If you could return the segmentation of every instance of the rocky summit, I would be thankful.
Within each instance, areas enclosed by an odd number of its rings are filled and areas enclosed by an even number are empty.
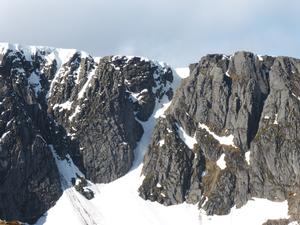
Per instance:
[[[249,52],[237,52],[230,56],[218,54],[203,56],[200,61],[189,66],[190,76],[179,81],[175,70],[164,64],[141,57],[117,56],[93,57],[82,51],[40,47],[28,47],[2,43],[0,49],[0,219],[10,221],[16,220],[33,224],[58,201],[62,194],[74,188],[89,200],[98,197],[92,183],[110,183],[127,174],[132,168],[138,156],[137,147],[145,135],[149,136],[141,172],[142,180],[136,194],[146,200],[156,201],[167,206],[185,202],[196,205],[208,215],[225,215],[230,213],[233,207],[241,208],[254,198],[262,198],[277,202],[287,201],[289,217],[278,220],[267,220],[265,224],[287,224],[300,219],[300,163],[300,134],[297,129],[300,124],[300,60],[286,57],[259,56]],[[164,105],[165,111],[156,116],[153,133],[149,133],[145,126],[165,98],[169,103]],[[78,169],[70,175],[68,171],[63,171],[61,162],[74,163]],[[83,224],[98,224],[93,221]]]

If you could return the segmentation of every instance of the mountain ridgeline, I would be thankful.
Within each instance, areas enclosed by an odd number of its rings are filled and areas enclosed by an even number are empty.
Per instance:
[[[0,218],[6,220],[17,220],[29,223],[33,223],[55,204],[64,191],[56,161],[71,158],[87,179],[95,183],[107,183],[115,180],[126,174],[131,168],[135,159],[135,149],[144,132],[142,123],[148,120],[157,105],[164,97],[171,102],[164,114],[157,119],[147,152],[144,156],[142,174],[144,178],[138,191],[140,196],[146,200],[156,201],[167,206],[185,202],[196,204],[209,215],[227,215],[235,205],[239,209],[254,197],[264,198],[274,201],[288,201],[290,219],[286,218],[285,223],[300,219],[300,163],[300,94],[300,60],[287,57],[258,56],[249,52],[238,52],[230,56],[213,54],[202,57],[200,61],[189,66],[190,76],[183,79],[176,90],[171,87],[175,79],[175,72],[167,65],[140,57],[110,56],[95,58],[81,51],[57,49],[44,47],[25,47],[1,43],[0,48]],[[193,144],[188,143],[186,136],[193,140]]]

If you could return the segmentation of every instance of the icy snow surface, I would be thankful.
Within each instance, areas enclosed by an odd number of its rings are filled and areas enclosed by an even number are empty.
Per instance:
[[[141,173],[143,157],[146,152],[151,139],[151,135],[155,125],[155,119],[162,116],[169,105],[166,95],[159,104],[158,101],[154,112],[147,122],[141,122],[144,128],[144,134],[135,151],[135,159],[132,169],[124,176],[108,184],[93,184],[89,182],[89,188],[95,192],[95,198],[91,200],[87,200],[77,192],[70,184],[70,180],[77,173],[82,175],[70,159],[61,160],[56,154],[52,146],[50,146],[55,157],[61,177],[64,193],[53,208],[48,211],[44,217],[40,218],[36,225],[51,225],[64,224],[83,225],[87,224],[96,225],[116,225],[120,224],[129,225],[180,225],[184,224],[195,225],[222,225],[239,224],[250,225],[261,224],[268,219],[287,218],[287,202],[275,203],[267,200],[259,199],[250,200],[247,205],[240,209],[233,209],[231,214],[226,216],[206,216],[204,212],[198,210],[197,206],[185,203],[167,207],[155,202],[146,201],[140,198],[137,191],[143,180]],[[182,77],[187,76],[187,70],[179,70],[179,72],[183,72]],[[180,78],[176,76],[174,84],[179,84]],[[234,144],[231,139],[225,143]]]

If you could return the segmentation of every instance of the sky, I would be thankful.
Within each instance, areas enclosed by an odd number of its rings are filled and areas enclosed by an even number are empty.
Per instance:
[[[202,56],[212,53],[218,53],[231,54],[239,50],[251,51],[258,54],[282,55],[300,58],[300,0],[295,0],[0,0],[0,41],[28,45],[39,45],[66,48],[74,48],[85,51],[94,56],[102,56],[115,54],[144,56],[148,58],[166,62],[175,67],[183,67],[200,60]]]

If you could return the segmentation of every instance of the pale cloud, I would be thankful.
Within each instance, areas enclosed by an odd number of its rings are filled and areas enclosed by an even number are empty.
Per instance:
[[[283,55],[289,55],[300,58],[300,31],[299,27],[300,15],[297,11],[300,7],[300,1],[296,0],[71,0],[0,0],[1,5],[0,12],[0,41],[5,41],[24,44],[45,45],[60,47],[81,49],[98,56],[116,54],[142,55],[154,59],[162,60],[176,66],[183,66],[199,60],[204,54],[217,52],[229,54],[239,50],[247,50],[262,54]]]

